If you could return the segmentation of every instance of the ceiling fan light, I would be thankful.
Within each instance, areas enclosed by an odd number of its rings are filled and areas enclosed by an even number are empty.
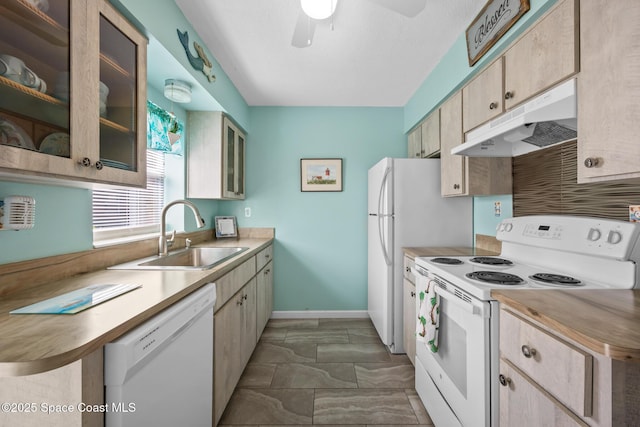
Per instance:
[[[337,0],[301,0],[301,6],[303,10],[306,15],[313,19],[320,20],[328,18],[334,13],[336,8]]]

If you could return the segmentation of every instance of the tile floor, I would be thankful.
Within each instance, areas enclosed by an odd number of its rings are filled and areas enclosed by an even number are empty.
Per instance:
[[[338,426],[396,425],[427,426],[433,425],[414,388],[414,368],[405,355],[393,355],[386,350],[369,319],[271,319],[268,324],[247,366],[219,424],[227,426],[256,425],[268,426],[281,425],[307,425],[312,424]]]

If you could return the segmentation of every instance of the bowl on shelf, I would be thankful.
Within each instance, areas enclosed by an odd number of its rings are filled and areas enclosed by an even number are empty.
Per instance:
[[[47,86],[45,82],[37,76],[37,74],[27,67],[22,60],[14,56],[6,54],[0,54],[0,74],[6,78],[30,88],[37,90],[41,92],[46,92]]]
[[[23,148],[31,150],[35,150],[35,146],[32,140],[26,132],[19,126],[7,119],[0,117],[0,144]]]
[[[70,157],[70,136],[68,133],[60,132],[55,132],[46,136],[42,141],[40,145],[40,152],[53,155],[64,157]]]

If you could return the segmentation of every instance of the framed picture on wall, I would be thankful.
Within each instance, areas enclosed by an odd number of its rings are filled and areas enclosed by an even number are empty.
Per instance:
[[[342,167],[342,158],[305,158],[300,161],[301,192],[338,192],[343,190]]]

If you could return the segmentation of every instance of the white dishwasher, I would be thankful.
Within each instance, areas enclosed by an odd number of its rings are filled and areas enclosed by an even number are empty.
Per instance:
[[[216,299],[216,285],[211,283],[166,309],[140,326],[105,346],[105,422],[107,427],[136,426],[211,426],[213,406],[213,370],[214,330],[213,309]]]

